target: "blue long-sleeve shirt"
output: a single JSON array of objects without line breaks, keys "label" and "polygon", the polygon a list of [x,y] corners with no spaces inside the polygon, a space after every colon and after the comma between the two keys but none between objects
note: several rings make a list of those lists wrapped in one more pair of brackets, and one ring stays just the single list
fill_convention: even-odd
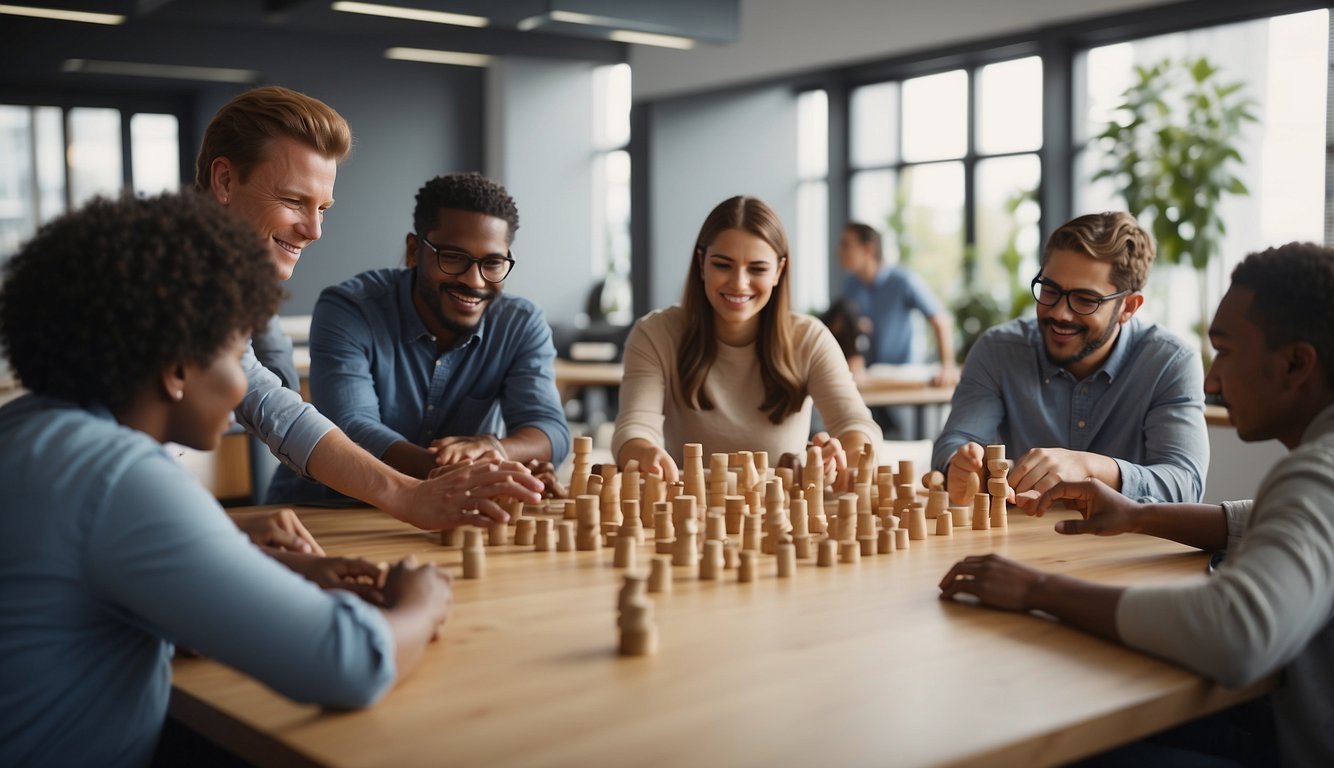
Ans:
[{"label": "blue long-sleeve shirt", "polygon": [[[540,429],[551,442],[553,463],[559,465],[570,450],[572,442],[554,380],[555,351],[550,330],[539,308],[526,299],[502,294],[493,299],[476,329],[464,341],[441,353],[412,301],[413,270],[401,268],[366,271],[323,292],[313,312],[310,339],[311,363],[310,391],[313,404],[367,451],[379,458],[399,440],[427,448],[434,439],[455,435],[502,434],[527,427]],[[344,497],[325,487],[299,478],[287,467],[278,467],[267,500],[273,503],[304,503],[340,500]]]},{"label": "blue long-sleeve shirt", "polygon": [[1203,369],[1198,353],[1161,328],[1133,318],[1123,326],[1104,365],[1081,381],[1046,357],[1038,321],[1028,317],[995,327],[981,337],[965,361],[948,420],[933,449],[932,467],[946,472],[951,455],[966,442],[1006,444],[1008,456],[1016,461],[1032,448],[1060,448],[1100,454],[1115,459],[1121,471],[1121,493],[1134,499],[1197,503],[1203,496],[1209,449],[1203,413]]},{"label": "blue long-sleeve shirt", "polygon": [[215,500],[151,437],[118,424],[105,409],[86,409],[58,400],[27,394],[0,409],[0,633],[0,765],[148,765],[156,746],[170,695],[172,642],[186,645],[254,677],[292,699],[337,707],[366,706],[385,692],[395,677],[393,636],[382,614],[348,592],[325,592],[262,553],[233,524]]},{"label": "blue long-sleeve shirt", "polygon": [[919,276],[897,265],[885,265],[877,273],[872,284],[868,286],[855,276],[847,277],[843,285],[843,295],[855,300],[863,312],[872,322],[871,344],[866,363],[904,364],[912,361],[914,335],[910,312],[917,309],[928,319],[942,312],[940,304]]}]

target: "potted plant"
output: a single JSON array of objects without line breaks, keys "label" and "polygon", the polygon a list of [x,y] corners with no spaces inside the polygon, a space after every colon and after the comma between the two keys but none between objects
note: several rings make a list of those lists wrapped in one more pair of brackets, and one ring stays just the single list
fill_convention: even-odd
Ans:
[{"label": "potted plant", "polygon": [[1226,228],[1217,208],[1224,195],[1247,195],[1250,191],[1231,169],[1244,161],[1238,147],[1245,122],[1254,122],[1253,101],[1244,94],[1245,82],[1220,82],[1219,69],[1204,57],[1191,60],[1164,60],[1150,67],[1136,67],[1137,80],[1123,93],[1114,118],[1097,137],[1108,151],[1107,161],[1093,179],[1110,178],[1124,198],[1132,215],[1151,217],[1151,231],[1156,242],[1158,259],[1170,265],[1188,264],[1196,271],[1199,283],[1200,318],[1198,327],[1205,366],[1209,365],[1207,267],[1217,253]]}]

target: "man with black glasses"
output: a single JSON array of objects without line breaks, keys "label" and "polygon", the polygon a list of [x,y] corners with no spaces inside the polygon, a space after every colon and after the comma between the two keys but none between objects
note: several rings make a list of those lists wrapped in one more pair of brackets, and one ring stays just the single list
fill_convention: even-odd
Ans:
[{"label": "man with black glasses", "polygon": [[1133,499],[1146,501],[1198,502],[1202,497],[1209,445],[1203,415],[1203,373],[1200,355],[1166,330],[1133,317],[1145,300],[1142,293],[1155,254],[1152,240],[1129,213],[1115,212],[1081,216],[1062,225],[1049,237],[1032,287],[1037,304],[1036,318],[1018,319],[989,330],[971,350],[953,399],[951,414],[933,449],[932,466],[946,472],[951,503],[964,504],[969,474],[984,471],[984,444],[1003,443],[1014,463],[1007,479],[1015,501],[1024,506],[1062,481],[1097,479]]},{"label": "man with black glasses", "polygon": [[[491,458],[561,463],[572,443],[554,381],[555,346],[541,311],[529,300],[502,294],[503,283],[516,263],[510,249],[519,222],[516,204],[502,186],[478,174],[449,174],[428,181],[417,193],[412,232],[406,235],[406,267],[366,271],[323,292],[315,308],[310,331],[312,402],[365,449],[402,473],[423,478],[436,468],[471,459]],[[306,503],[339,499],[336,493],[280,467],[269,490],[270,503]]]}]

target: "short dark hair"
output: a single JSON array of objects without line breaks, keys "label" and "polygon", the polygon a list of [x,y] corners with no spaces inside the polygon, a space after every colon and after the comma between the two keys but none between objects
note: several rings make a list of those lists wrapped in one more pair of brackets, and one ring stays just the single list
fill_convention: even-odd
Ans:
[{"label": "short dark hair", "polygon": [[502,185],[475,172],[447,174],[433,178],[418,190],[413,217],[415,231],[420,234],[428,232],[435,226],[442,208],[480,213],[505,220],[508,225],[507,242],[512,243],[519,225],[519,216],[515,202]]},{"label": "short dark hair", "polygon": [[1296,341],[1309,342],[1316,350],[1327,387],[1334,388],[1334,317],[1325,304],[1334,294],[1334,249],[1308,242],[1292,242],[1249,255],[1235,267],[1231,278],[1233,286],[1249,289],[1254,294],[1248,317],[1262,332],[1269,348]]},{"label": "short dark hair", "polygon": [[1040,268],[1044,268],[1055,249],[1073,251],[1111,264],[1110,282],[1120,291],[1141,291],[1145,285],[1156,254],[1155,247],[1151,237],[1128,212],[1103,212],[1080,216],[1064,223],[1050,235],[1040,257]]},{"label": "short dark hair", "polygon": [[128,404],[163,366],[178,363],[206,363],[212,360],[234,333],[251,334],[274,314],[283,294],[267,249],[249,226],[229,214],[205,195],[188,192],[144,198],[95,199],[84,207],[46,224],[5,266],[0,295],[0,342],[20,382],[32,391],[85,405],[102,404],[114,411]]},{"label": "short dark hair", "polygon": [[882,239],[880,233],[872,227],[866,224],[858,222],[851,222],[845,225],[844,230],[853,235],[861,245],[873,245],[874,257],[878,263],[883,261]]}]

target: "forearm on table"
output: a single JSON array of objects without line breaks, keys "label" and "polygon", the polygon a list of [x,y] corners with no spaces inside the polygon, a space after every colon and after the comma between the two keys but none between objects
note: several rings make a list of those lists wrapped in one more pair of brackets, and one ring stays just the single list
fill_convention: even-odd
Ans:
[{"label": "forearm on table", "polygon": [[308,461],[307,470],[312,477],[332,489],[387,511],[391,511],[398,496],[412,480],[408,476],[376,458],[352,442],[342,431],[335,429],[327,433],[317,444]]},{"label": "forearm on table", "polygon": [[1047,573],[1031,590],[1026,608],[1031,611],[1041,611],[1073,626],[1108,640],[1121,643],[1121,638],[1116,626],[1116,610],[1125,588],[1102,585],[1059,574]]},{"label": "forearm on table", "polygon": [[383,462],[397,471],[414,478],[425,479],[436,466],[436,454],[427,449],[404,440],[391,444],[381,457]]},{"label": "forearm on table", "polygon": [[552,461],[553,448],[551,440],[544,431],[536,427],[521,427],[499,441],[508,459],[526,463],[533,460]]},{"label": "forearm on table", "polygon": [[1137,528],[1135,532],[1170,540],[1206,551],[1213,551],[1226,548],[1228,540],[1228,528],[1226,516],[1221,505],[1172,503],[1143,504],[1139,509]]},{"label": "forearm on table", "polygon": [[426,606],[401,604],[389,609],[383,609],[382,612],[393,634],[395,650],[395,667],[398,681],[405,679],[419,663],[427,646],[434,636],[437,629],[437,622]]}]

